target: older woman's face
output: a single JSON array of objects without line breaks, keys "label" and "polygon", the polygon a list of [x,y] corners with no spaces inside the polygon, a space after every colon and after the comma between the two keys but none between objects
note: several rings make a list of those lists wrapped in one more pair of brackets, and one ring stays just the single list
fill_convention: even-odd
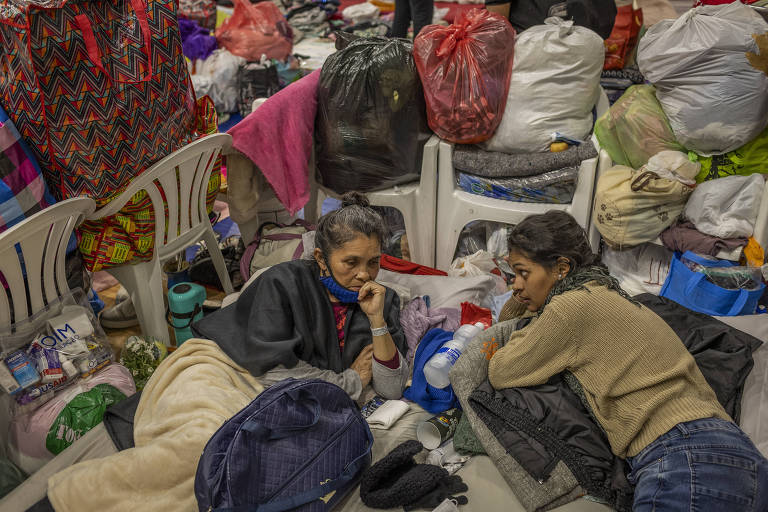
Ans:
[{"label": "older woman's face", "polygon": [[531,260],[521,253],[514,250],[510,252],[508,261],[515,273],[513,285],[513,292],[516,299],[526,305],[528,310],[533,312],[537,311],[543,306],[550,291],[558,279],[557,270],[547,268]]},{"label": "older woman's face", "polygon": [[318,261],[323,269],[325,264],[329,265],[334,277],[343,287],[353,290],[358,291],[365,282],[376,279],[380,266],[381,246],[378,236],[370,236],[360,235],[331,252],[330,257],[323,262],[321,257]]}]

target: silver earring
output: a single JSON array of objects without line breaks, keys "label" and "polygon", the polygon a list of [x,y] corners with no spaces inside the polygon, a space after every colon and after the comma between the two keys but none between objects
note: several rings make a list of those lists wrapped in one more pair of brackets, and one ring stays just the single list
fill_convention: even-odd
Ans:
[{"label": "silver earring", "polygon": [[564,275],[560,274],[558,275],[559,279],[561,279],[564,277],[562,276]]}]

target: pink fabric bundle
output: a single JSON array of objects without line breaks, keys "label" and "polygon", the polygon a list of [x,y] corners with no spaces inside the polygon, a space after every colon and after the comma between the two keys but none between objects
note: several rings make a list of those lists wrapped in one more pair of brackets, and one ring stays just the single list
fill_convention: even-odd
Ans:
[{"label": "pink fabric bundle", "polygon": [[277,197],[290,213],[295,214],[309,201],[308,165],[312,149],[315,117],[317,109],[317,92],[320,70],[316,70],[309,75],[290,85],[271,97],[242,121],[227,132],[233,137],[233,147],[247,157],[258,167],[274,190]]}]

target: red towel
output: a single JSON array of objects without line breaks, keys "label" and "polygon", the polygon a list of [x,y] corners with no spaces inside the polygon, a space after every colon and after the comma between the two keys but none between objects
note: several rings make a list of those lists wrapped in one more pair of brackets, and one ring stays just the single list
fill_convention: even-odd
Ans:
[{"label": "red towel", "polygon": [[317,69],[309,75],[290,85],[271,97],[242,121],[228,131],[233,138],[233,147],[250,159],[260,170],[274,190],[277,197],[290,213],[295,214],[309,201],[308,163],[311,155],[315,117],[317,108],[317,89],[320,73]]}]

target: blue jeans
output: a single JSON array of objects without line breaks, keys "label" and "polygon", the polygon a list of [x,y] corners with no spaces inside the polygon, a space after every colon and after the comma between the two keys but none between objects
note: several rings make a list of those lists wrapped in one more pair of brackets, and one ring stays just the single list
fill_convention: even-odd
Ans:
[{"label": "blue jeans", "polygon": [[627,458],[631,471],[629,479],[635,487],[633,512],[679,512],[683,511],[744,512],[764,512],[768,510],[768,461],[760,453],[748,437],[732,422],[714,418],[708,418],[681,423],[655,440],[634,457]]}]

